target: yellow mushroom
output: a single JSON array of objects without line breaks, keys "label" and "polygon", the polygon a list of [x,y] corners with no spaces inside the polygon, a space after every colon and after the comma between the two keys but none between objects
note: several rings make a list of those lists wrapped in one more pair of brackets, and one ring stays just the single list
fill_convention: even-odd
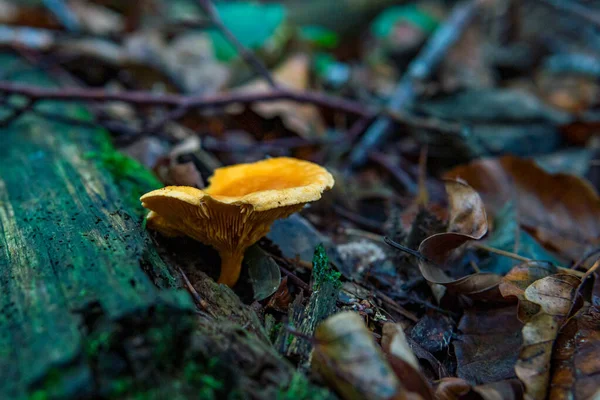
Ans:
[{"label": "yellow mushroom", "polygon": [[217,169],[209,180],[210,185],[204,190],[183,186],[170,186],[147,193],[141,197],[142,205],[150,211],[147,218],[147,226],[168,236],[185,235],[213,247],[219,252],[221,259],[221,273],[218,281],[232,287],[238,280],[245,250],[268,233],[271,225],[276,219],[284,218],[301,209],[307,203],[320,199],[322,192],[334,186],[334,179],[328,171],[313,163],[292,158],[280,157],[247,164],[241,164]]}]

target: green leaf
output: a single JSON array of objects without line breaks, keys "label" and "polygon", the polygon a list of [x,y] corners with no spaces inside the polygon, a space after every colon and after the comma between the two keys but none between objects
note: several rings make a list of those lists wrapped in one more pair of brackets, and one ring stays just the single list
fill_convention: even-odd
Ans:
[{"label": "green leaf", "polygon": [[[266,4],[262,4],[251,2],[235,2],[231,3],[220,3],[216,4],[217,11],[223,22],[232,32],[239,41],[246,47],[252,50],[256,50],[262,47],[275,36],[285,20],[287,15],[287,10],[280,4],[274,3]],[[212,40],[216,57],[221,61],[229,61],[237,57],[237,53],[235,49],[219,31],[215,29],[211,29],[209,33]]]},{"label": "green leaf", "polygon": [[337,47],[339,43],[339,37],[337,33],[326,28],[320,26],[314,25],[307,25],[300,28],[300,37],[301,39],[314,45],[321,48],[330,49]]}]

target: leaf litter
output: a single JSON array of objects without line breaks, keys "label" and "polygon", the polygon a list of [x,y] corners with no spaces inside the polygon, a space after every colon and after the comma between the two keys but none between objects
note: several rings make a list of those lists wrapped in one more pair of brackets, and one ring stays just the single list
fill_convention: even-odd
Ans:
[{"label": "leaf litter", "polygon": [[[412,1],[400,7],[392,1],[354,3],[350,0],[307,2],[297,0],[253,2],[157,1],[129,4],[105,1],[45,2],[36,5],[0,0],[0,44],[60,78],[60,85],[86,92],[74,100],[83,102],[91,89],[105,88],[119,95],[134,90],[151,95],[204,96],[218,100],[216,106],[190,107],[185,96],[179,106],[96,100],[90,106],[97,124],[108,130],[119,149],[153,171],[163,184],[204,188],[216,167],[278,156],[290,156],[322,164],[336,176],[336,187],[320,201],[273,225],[269,234],[246,252],[240,283],[232,290],[213,285],[220,259],[212,249],[187,240],[152,236],[166,263],[181,270],[201,312],[215,317],[215,324],[231,323],[259,338],[275,364],[293,368],[295,375],[280,386],[295,396],[311,383],[320,387],[319,398],[368,399],[584,399],[600,397],[600,299],[598,264],[600,237],[599,106],[600,37],[594,17],[600,10],[593,2]],[[21,116],[13,98],[28,95],[3,89],[3,127]],[[248,348],[231,346],[230,360],[246,360]],[[2,82],[20,73],[6,64],[0,68]],[[249,398],[271,398],[267,382]],[[257,373],[248,367],[237,372],[253,382]],[[21,111],[44,115],[42,104]],[[236,304],[233,314],[218,304],[223,302]]]}]

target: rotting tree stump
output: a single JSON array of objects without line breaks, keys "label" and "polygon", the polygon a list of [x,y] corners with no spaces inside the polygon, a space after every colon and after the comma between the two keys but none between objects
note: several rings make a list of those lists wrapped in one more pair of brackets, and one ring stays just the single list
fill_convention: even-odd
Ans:
[{"label": "rotting tree stump", "polygon": [[[222,398],[237,392],[243,398],[330,398],[328,393],[313,386],[273,349],[256,314],[228,288],[218,285],[201,272],[194,283],[206,298],[204,316],[197,315],[194,305],[174,268],[163,262],[143,226],[143,212],[138,199],[141,194],[158,186],[159,182],[144,168],[114,150],[105,131],[42,118],[28,111],[6,127],[0,128],[0,399],[123,398]],[[11,66],[11,80],[46,86],[54,85],[44,74],[12,55],[0,55],[0,65]],[[46,101],[36,104],[36,109],[82,119],[91,119],[84,106]],[[11,110],[0,105],[0,118],[8,115]],[[235,324],[244,321],[244,329]]]}]

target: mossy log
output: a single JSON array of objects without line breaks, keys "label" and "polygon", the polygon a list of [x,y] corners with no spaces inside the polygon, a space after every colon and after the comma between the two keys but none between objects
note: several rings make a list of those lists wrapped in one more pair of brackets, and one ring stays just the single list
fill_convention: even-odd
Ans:
[{"label": "mossy log", "polygon": [[[176,354],[177,342],[190,333],[193,304],[186,292],[178,289],[178,281],[158,256],[145,232],[140,228],[143,217],[137,199],[142,191],[156,186],[158,182],[136,164],[113,150],[106,132],[99,129],[76,127],[40,118],[27,112],[7,127],[0,129],[0,397],[17,399],[35,395],[41,398],[78,396],[89,397],[111,393],[116,379],[142,372],[144,359]],[[85,119],[90,117],[85,108],[75,105],[45,103],[38,106],[44,110]],[[45,76],[23,64],[11,78],[41,85],[52,85]],[[0,64],[20,66],[18,58],[2,54]],[[0,111],[5,117],[10,111],[5,108]],[[110,172],[120,168],[118,177]]]},{"label": "mossy log", "polygon": [[[143,211],[138,200],[141,194],[160,185],[152,175],[139,165],[114,150],[105,131],[42,118],[34,112],[26,112],[7,126],[0,128],[0,399],[122,398],[224,398],[238,392],[238,398],[271,398],[282,393],[285,398],[289,385],[299,385],[307,392],[301,396],[313,397],[312,386],[295,375],[294,368],[273,350],[254,311],[240,302],[230,289],[214,284],[210,278],[202,285],[209,309],[205,317],[198,315],[191,297],[184,289],[178,272],[163,261],[143,227]],[[12,55],[0,55],[0,66],[10,66],[11,80],[46,86],[54,85],[44,74]],[[36,104],[36,110],[88,120],[90,115],[84,106],[46,101]],[[22,99],[11,98],[10,105],[0,106],[0,118],[5,118]],[[235,324],[240,320],[257,326],[253,334]],[[243,393],[243,386],[253,387],[253,393]],[[236,315],[240,318],[231,322],[230,315]],[[263,372],[256,370],[266,363]]]}]

